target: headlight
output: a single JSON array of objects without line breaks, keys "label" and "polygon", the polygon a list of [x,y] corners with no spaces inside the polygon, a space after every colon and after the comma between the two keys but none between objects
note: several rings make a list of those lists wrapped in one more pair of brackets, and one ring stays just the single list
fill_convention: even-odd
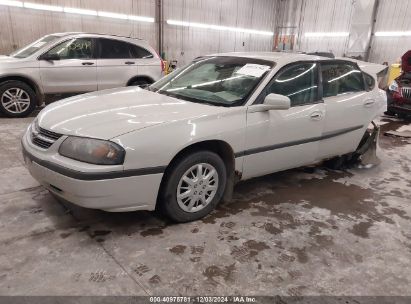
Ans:
[{"label": "headlight", "polygon": [[399,92],[399,88],[398,84],[395,80],[389,85],[389,89],[390,91]]},{"label": "headlight", "polygon": [[88,138],[71,136],[64,140],[59,149],[59,153],[64,156],[69,158],[88,163],[102,165],[116,165],[123,164],[125,155],[125,151],[122,147],[115,143],[110,141]]}]

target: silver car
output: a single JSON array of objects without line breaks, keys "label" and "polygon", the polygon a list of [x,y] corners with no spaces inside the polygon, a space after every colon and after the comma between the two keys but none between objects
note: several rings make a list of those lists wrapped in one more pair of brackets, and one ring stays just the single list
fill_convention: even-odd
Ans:
[{"label": "silver car", "polygon": [[10,117],[24,117],[28,115],[39,105],[73,95],[111,88],[134,85],[143,86],[154,82],[161,78],[164,72],[164,65],[162,60],[151,46],[143,40],[117,36],[85,33],[58,33],[45,36],[7,56],[0,56],[0,111]]}]

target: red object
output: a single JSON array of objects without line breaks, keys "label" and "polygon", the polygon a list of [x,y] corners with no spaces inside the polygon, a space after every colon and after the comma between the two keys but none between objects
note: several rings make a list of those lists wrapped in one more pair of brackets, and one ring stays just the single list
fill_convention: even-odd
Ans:
[{"label": "red object", "polygon": [[401,58],[401,74],[395,80],[398,86],[398,91],[393,91],[389,90],[387,93],[388,101],[388,108],[389,112],[408,115],[411,115],[411,50],[408,50]]},{"label": "red object", "polygon": [[402,72],[405,73],[410,73],[411,71],[411,50],[409,50],[402,56],[401,61]]},{"label": "red object", "polygon": [[159,58],[160,58],[160,62],[162,62],[160,64],[162,72],[165,72],[165,64],[163,60],[160,55],[159,55],[157,51],[155,51]]}]

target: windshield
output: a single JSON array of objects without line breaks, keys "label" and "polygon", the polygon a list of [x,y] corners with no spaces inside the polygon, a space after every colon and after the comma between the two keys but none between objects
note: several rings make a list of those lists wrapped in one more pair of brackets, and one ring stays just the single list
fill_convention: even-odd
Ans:
[{"label": "windshield", "polygon": [[273,66],[273,62],[249,58],[235,57],[203,57],[176,71],[151,85],[149,89],[158,93],[189,101],[220,106],[236,106],[243,105],[247,99],[262,79]]},{"label": "windshield", "polygon": [[33,54],[39,50],[41,48],[60,37],[57,36],[49,35],[43,37],[36,41],[22,48],[17,50],[9,55],[10,56],[16,58],[25,58]]}]

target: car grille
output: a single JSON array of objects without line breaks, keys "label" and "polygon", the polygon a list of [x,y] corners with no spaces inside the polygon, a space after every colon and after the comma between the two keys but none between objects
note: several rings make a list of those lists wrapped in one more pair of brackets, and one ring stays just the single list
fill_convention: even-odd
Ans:
[{"label": "car grille", "polygon": [[36,123],[32,125],[31,134],[31,139],[33,144],[41,148],[46,149],[47,149],[56,141],[63,135],[61,134],[46,130],[40,127]]},{"label": "car grille", "polygon": [[408,88],[402,88],[402,94],[403,98],[408,99],[410,99],[411,101],[411,87],[406,87]]}]

